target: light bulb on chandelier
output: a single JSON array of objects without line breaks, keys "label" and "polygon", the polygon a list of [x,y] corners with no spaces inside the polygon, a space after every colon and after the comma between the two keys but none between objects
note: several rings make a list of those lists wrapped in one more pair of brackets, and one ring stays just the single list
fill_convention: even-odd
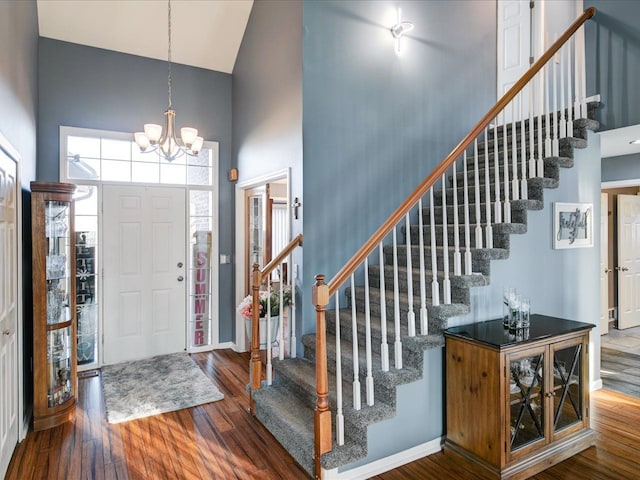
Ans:
[{"label": "light bulb on chandelier", "polygon": [[144,132],[135,132],[134,137],[136,143],[142,152],[155,152],[164,157],[167,161],[171,161],[183,154],[197,156],[200,152],[203,146],[203,138],[199,136],[197,128],[187,127],[180,128],[180,140],[176,139],[175,124],[175,119],[176,113],[172,108],[172,87],[171,64],[171,0],[168,0],[168,85],[168,109],[164,112],[165,120],[164,130],[161,125],[155,124],[144,124]]}]

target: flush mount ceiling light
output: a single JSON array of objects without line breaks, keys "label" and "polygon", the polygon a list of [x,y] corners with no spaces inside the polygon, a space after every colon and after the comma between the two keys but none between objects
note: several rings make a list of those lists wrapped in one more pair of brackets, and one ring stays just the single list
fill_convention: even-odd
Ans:
[{"label": "flush mount ceiling light", "polygon": [[172,108],[172,86],[171,63],[171,0],[168,0],[168,80],[167,84],[168,88],[168,109],[164,112],[165,120],[165,124],[164,131],[161,125],[155,124],[144,124],[144,132],[136,132],[134,135],[135,141],[142,152],[156,152],[168,161],[171,161],[180,156],[186,154],[194,156],[198,155],[203,145],[203,138],[198,135],[198,130],[190,127],[184,127],[180,129],[181,140],[176,139],[175,122],[176,113]]},{"label": "flush mount ceiling light", "polygon": [[401,20],[401,10],[399,7],[397,18],[397,23],[391,27],[390,31],[395,40],[395,47],[396,53],[400,54],[401,46],[401,40],[402,36],[414,28],[414,25],[410,22]]}]

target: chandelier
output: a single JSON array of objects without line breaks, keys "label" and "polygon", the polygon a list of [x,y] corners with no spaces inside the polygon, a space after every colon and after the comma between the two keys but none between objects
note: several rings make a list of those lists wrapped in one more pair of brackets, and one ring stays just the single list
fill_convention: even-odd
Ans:
[{"label": "chandelier", "polygon": [[165,124],[164,131],[162,126],[158,124],[144,124],[144,132],[136,132],[134,135],[135,141],[142,152],[156,152],[168,161],[172,161],[183,154],[197,156],[202,148],[203,144],[203,138],[198,135],[198,130],[190,127],[182,127],[180,130],[180,140],[176,139],[175,119],[176,113],[172,107],[172,86],[171,63],[171,0],[168,0],[168,80],[167,84],[168,88],[168,109],[164,112],[165,120]]}]

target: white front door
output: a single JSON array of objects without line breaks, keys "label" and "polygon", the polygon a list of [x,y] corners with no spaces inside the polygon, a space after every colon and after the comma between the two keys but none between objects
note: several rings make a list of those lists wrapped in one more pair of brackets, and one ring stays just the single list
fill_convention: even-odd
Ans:
[{"label": "white front door", "polygon": [[608,193],[601,193],[601,206],[600,229],[600,240],[601,244],[600,261],[600,335],[608,334],[608,324],[609,320],[608,316],[609,288],[609,281],[608,250],[609,246],[608,237]]},{"label": "white front door", "polygon": [[120,186],[104,185],[103,190],[103,230],[104,282],[103,325],[104,339],[103,356],[104,365],[182,351],[186,349],[186,305],[185,294],[186,260],[185,192],[184,188]]},{"label": "white front door", "polygon": [[16,164],[0,148],[0,478],[4,478],[10,460],[18,439],[18,379],[17,310],[18,306],[17,295],[18,274],[17,269],[17,232],[16,228],[17,216],[17,193]]},{"label": "white front door", "polygon": [[617,196],[618,202],[618,263],[617,267],[618,283],[618,309],[619,313],[618,328],[624,329],[640,325],[640,196],[622,194]]}]

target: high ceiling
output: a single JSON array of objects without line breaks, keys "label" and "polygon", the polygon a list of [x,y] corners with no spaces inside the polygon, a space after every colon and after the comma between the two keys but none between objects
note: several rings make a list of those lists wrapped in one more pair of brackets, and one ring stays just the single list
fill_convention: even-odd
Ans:
[{"label": "high ceiling", "polygon": [[[162,60],[167,60],[167,19],[168,5],[166,0],[37,0],[39,36],[95,47]],[[172,0],[172,62],[228,73],[232,72],[254,0]]]}]

